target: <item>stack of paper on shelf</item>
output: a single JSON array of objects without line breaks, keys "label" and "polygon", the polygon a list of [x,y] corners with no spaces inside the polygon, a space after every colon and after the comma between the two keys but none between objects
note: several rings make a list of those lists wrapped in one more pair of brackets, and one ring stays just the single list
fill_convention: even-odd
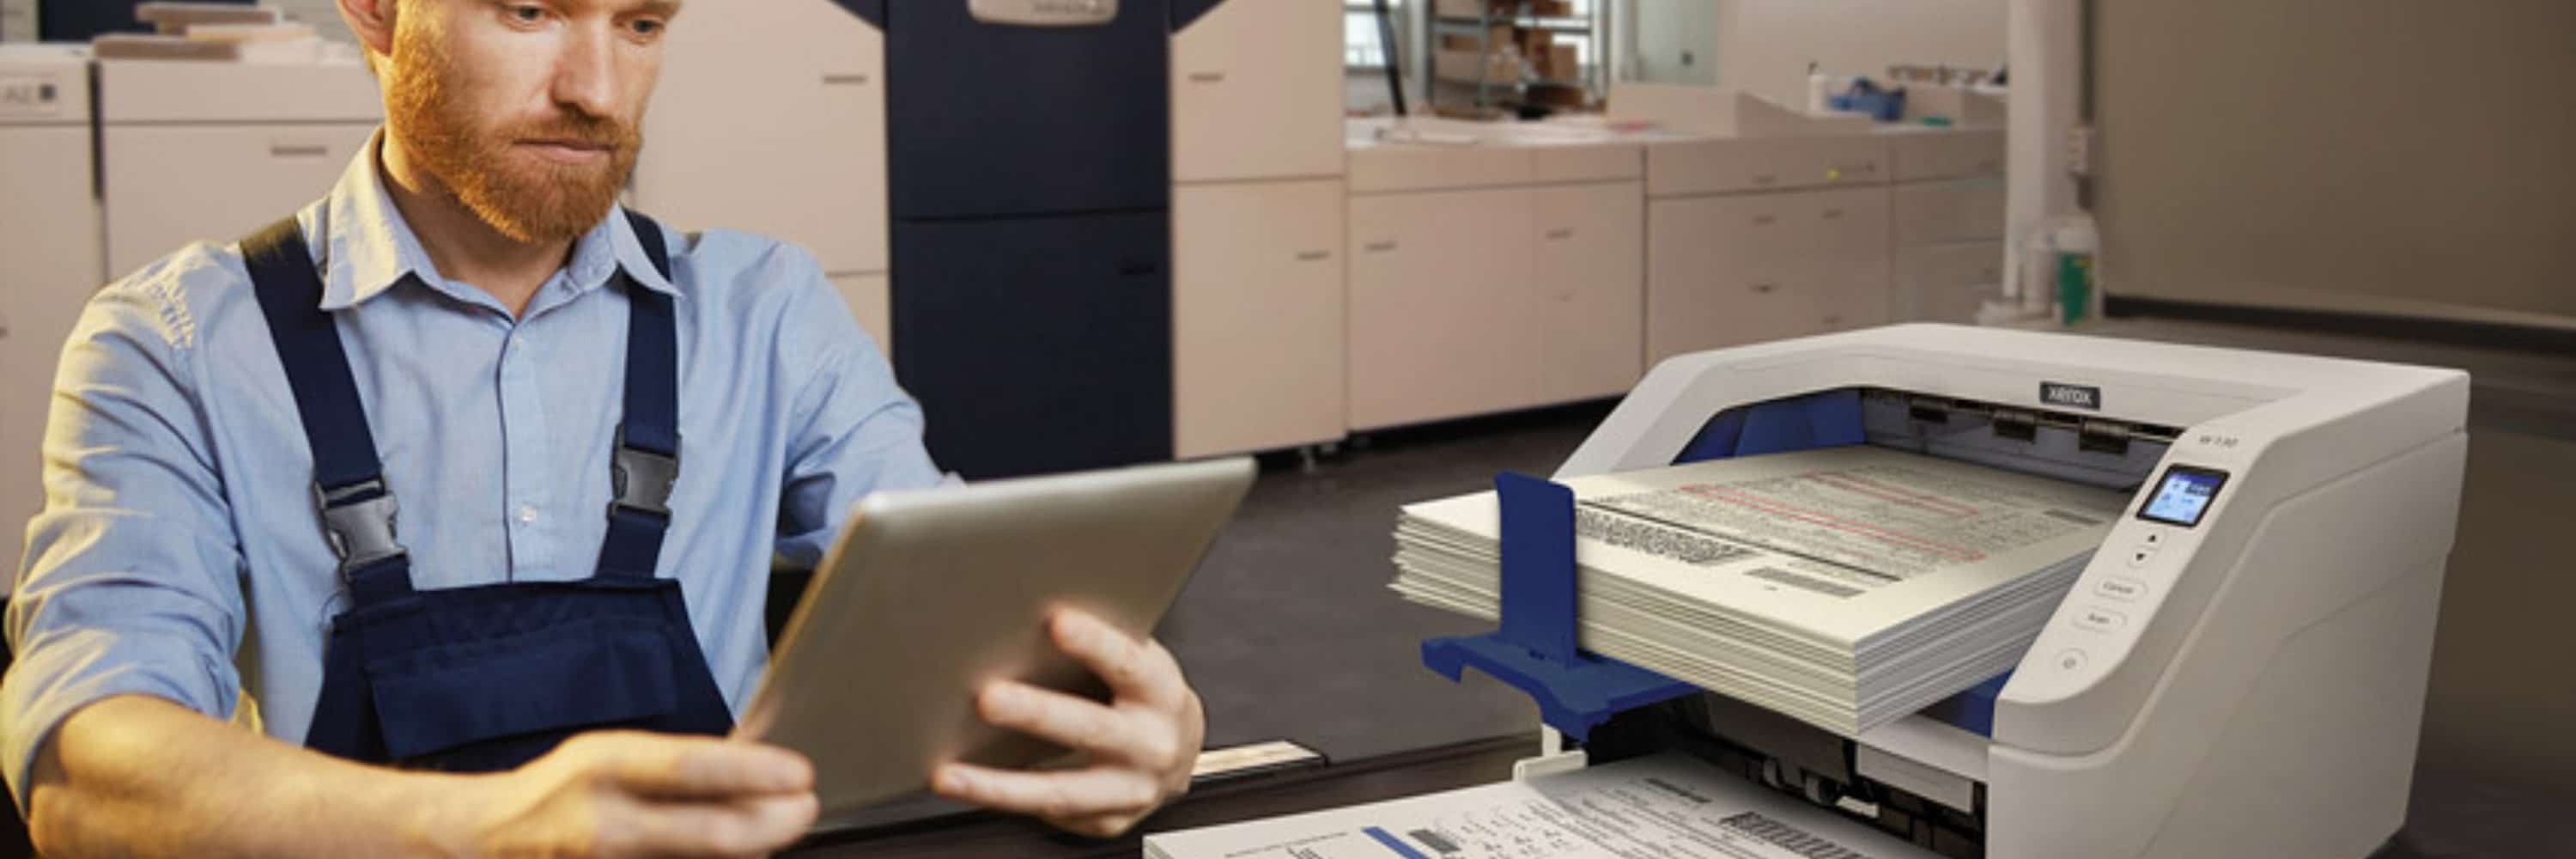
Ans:
[{"label": "stack of paper on shelf", "polygon": [[[1886,723],[2013,668],[2126,506],[2124,493],[1867,445],[1714,461],[1561,481],[1575,491],[1579,644],[1585,648],[1851,736]],[[1410,600],[1488,619],[1499,617],[1500,555],[1497,499],[1489,492],[1409,505],[1398,518],[1395,590]]]}]

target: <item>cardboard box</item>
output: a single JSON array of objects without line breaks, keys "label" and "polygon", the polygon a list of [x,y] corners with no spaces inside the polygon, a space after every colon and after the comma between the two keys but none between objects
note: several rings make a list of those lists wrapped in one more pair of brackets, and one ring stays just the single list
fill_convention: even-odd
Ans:
[{"label": "cardboard box", "polygon": [[1433,7],[1435,15],[1445,17],[1474,18],[1483,16],[1495,5],[1487,0],[1437,0]]},{"label": "cardboard box", "polygon": [[1520,79],[1522,64],[1516,51],[1506,48],[1490,53],[1480,54],[1473,51],[1442,50],[1435,53],[1434,62],[1435,77],[1444,81],[1467,83],[1510,83]]},{"label": "cardboard box", "polygon": [[1561,81],[1580,81],[1584,76],[1576,47],[1572,45],[1553,45],[1542,55],[1540,74],[1547,79]]}]

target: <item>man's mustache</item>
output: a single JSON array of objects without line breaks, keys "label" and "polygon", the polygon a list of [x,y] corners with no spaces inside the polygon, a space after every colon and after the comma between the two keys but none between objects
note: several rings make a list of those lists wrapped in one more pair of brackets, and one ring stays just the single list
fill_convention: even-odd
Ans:
[{"label": "man's mustache", "polygon": [[638,143],[638,135],[631,125],[615,120],[595,116],[546,121],[513,128],[506,139],[568,141],[586,145],[623,150],[634,148]]}]

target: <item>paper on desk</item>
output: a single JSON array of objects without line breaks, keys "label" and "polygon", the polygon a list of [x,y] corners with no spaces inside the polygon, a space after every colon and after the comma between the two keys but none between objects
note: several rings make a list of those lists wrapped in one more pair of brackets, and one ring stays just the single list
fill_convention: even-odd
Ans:
[{"label": "paper on desk", "polygon": [[1682,754],[1670,753],[1537,778],[1263,821],[1147,836],[1144,851],[1149,859],[1708,859],[1936,859],[1936,855],[1829,812],[1717,771]]}]

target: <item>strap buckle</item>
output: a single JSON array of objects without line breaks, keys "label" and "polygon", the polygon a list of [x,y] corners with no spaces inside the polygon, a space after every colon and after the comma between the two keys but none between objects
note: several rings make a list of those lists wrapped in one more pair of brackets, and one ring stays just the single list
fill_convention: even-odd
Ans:
[{"label": "strap buckle", "polygon": [[668,518],[672,514],[668,506],[681,465],[679,454],[664,455],[628,445],[621,426],[611,464],[614,497],[608,511],[612,516],[621,508]]},{"label": "strap buckle", "polygon": [[354,571],[384,560],[407,555],[407,550],[397,539],[398,504],[380,477],[334,489],[314,485],[315,501],[321,517],[327,543],[341,561],[339,572],[345,578]]}]

